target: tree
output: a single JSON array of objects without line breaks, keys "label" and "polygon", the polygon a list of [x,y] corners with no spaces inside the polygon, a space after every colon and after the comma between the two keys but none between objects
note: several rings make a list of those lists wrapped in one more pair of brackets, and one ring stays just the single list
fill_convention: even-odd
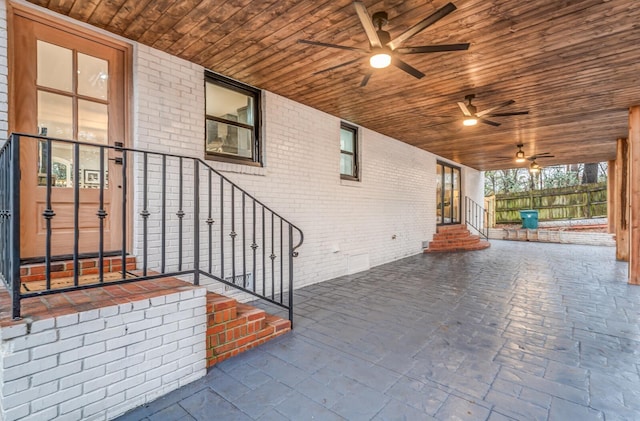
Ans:
[{"label": "tree", "polygon": [[590,184],[598,182],[598,176],[599,168],[598,163],[585,163],[582,177],[581,184]]}]

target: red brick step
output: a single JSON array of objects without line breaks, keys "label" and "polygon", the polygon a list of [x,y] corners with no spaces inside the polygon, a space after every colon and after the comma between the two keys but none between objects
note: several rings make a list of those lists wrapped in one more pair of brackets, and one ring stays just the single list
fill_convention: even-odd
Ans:
[{"label": "red brick step", "polygon": [[480,239],[479,235],[472,235],[464,224],[456,224],[458,225],[439,226],[433,240],[429,242],[428,248],[424,250],[425,253],[442,252],[453,252],[479,250],[490,247],[490,242]]},{"label": "red brick step", "polygon": [[217,363],[266,342],[291,330],[291,321],[272,315],[268,315],[265,311],[246,304],[239,303],[234,299],[222,296],[208,291],[207,296],[207,368],[211,367]]}]

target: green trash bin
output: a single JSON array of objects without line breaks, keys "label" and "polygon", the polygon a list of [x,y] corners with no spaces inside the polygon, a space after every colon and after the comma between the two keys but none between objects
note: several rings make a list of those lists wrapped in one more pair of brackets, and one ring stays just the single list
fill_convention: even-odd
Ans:
[{"label": "green trash bin", "polygon": [[520,214],[522,221],[522,228],[531,229],[538,229],[538,210],[520,210]]}]

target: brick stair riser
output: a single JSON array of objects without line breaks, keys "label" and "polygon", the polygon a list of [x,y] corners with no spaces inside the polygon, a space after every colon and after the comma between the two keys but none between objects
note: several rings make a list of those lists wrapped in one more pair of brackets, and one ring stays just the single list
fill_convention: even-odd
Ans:
[{"label": "brick stair riser", "polygon": [[435,234],[433,238],[436,239],[452,239],[465,238],[471,235],[472,234],[468,231],[464,232],[462,232],[454,234],[449,233],[443,234]]},{"label": "brick stair riser", "polygon": [[438,233],[447,232],[453,232],[463,230],[467,230],[467,229],[466,225],[459,224],[459,225],[439,226],[437,227],[437,231]]},{"label": "brick stair riser", "polygon": [[478,240],[481,238],[478,236],[473,236],[469,235],[469,236],[457,238],[447,239],[441,239],[435,238],[431,241],[442,242],[440,243],[455,242],[473,241]]},{"label": "brick stair riser", "polygon": [[425,250],[425,253],[436,253],[453,252],[470,251],[481,250],[490,247],[490,242],[480,242],[479,244],[475,245],[455,247],[443,248],[429,248]]},{"label": "brick stair riser", "polygon": [[429,247],[434,246],[459,246],[475,244],[481,240],[478,238],[464,238],[466,239],[446,240],[434,240],[429,243]]},{"label": "brick stair riser", "polygon": [[[21,282],[30,282],[41,281],[46,279],[45,273],[46,269],[43,263],[27,265],[21,267],[20,272]],[[51,279],[56,279],[74,276],[74,261],[63,261],[61,262],[53,262],[50,267],[51,272],[50,275]],[[96,258],[84,259],[79,261],[80,266],[79,271],[79,275],[95,275],[99,273],[99,260]],[[122,270],[122,261],[120,257],[103,258],[103,273],[118,272]],[[135,257],[126,257],[126,270],[136,270],[136,261]]]},{"label": "brick stair riser", "polygon": [[262,310],[240,303],[233,299],[209,293],[207,297],[208,304],[207,309],[208,325],[206,334],[207,338],[206,346],[207,350],[207,367],[211,367],[217,363],[261,344],[290,330],[290,322],[267,314]]}]

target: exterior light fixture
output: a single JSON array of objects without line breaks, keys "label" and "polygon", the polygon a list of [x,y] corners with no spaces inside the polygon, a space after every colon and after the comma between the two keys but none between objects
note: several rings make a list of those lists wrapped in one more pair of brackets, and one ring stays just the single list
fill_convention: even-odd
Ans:
[{"label": "exterior light fixture", "polygon": [[529,172],[532,173],[537,173],[539,172],[541,168],[539,164],[537,164],[535,160],[530,164]]},{"label": "exterior light fixture", "polygon": [[389,53],[385,51],[381,50],[376,53],[370,57],[370,65],[374,68],[384,68],[388,67],[391,63],[391,57]]},{"label": "exterior light fixture", "polygon": [[518,150],[515,156],[515,160],[517,163],[521,163],[526,161],[525,154],[523,150],[522,149],[523,145],[521,144],[519,144],[518,146],[517,144]]},{"label": "exterior light fixture", "polygon": [[472,126],[476,125],[478,121],[476,118],[472,117],[468,117],[463,120],[463,125],[466,126]]}]

